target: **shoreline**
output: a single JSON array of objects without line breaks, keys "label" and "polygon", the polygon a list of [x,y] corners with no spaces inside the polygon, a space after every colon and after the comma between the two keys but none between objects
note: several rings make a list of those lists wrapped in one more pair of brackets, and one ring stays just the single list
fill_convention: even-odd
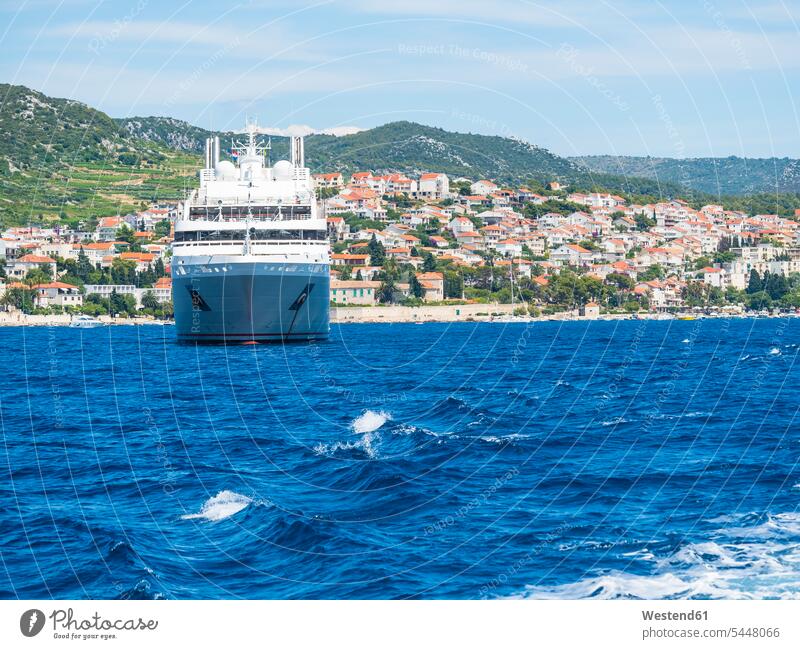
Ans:
[{"label": "shoreline", "polygon": [[[519,306],[507,304],[464,304],[409,307],[399,306],[331,307],[331,325],[381,323],[388,324],[413,323],[488,322],[504,323],[547,322],[643,320],[681,320],[735,318],[739,319],[758,318],[791,318],[799,316],[793,313],[770,315],[744,312],[707,314],[703,313],[670,313],[606,314],[589,317],[580,315],[574,311],[536,316],[515,316],[512,311]],[[68,327],[73,319],[69,314],[35,315],[16,313],[0,312],[0,327],[40,326],[45,327],[61,326]],[[174,320],[158,320],[146,317],[112,318],[108,316],[97,317],[106,326],[174,326]]]}]

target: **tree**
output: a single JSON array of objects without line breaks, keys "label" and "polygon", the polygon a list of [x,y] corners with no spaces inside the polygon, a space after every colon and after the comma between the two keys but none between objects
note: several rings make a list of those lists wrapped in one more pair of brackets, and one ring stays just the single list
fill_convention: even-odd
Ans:
[{"label": "tree", "polygon": [[415,274],[412,273],[410,276],[409,287],[410,293],[412,297],[417,298],[422,298],[424,295],[424,289]]},{"label": "tree", "polygon": [[89,279],[90,275],[94,269],[82,246],[81,247],[78,254],[77,263],[76,274],[84,283],[89,283]]},{"label": "tree", "polygon": [[644,231],[650,229],[656,225],[656,221],[653,219],[648,217],[643,214],[637,214],[634,218],[636,224],[637,230]]},{"label": "tree", "polygon": [[750,273],[748,284],[746,291],[748,294],[752,294],[759,293],[763,288],[763,284],[759,273],[753,268]]},{"label": "tree", "polygon": [[433,272],[437,270],[436,261],[434,257],[431,252],[426,252],[424,257],[423,266],[423,272]]},{"label": "tree", "polygon": [[786,277],[782,274],[773,273],[765,275],[764,289],[769,295],[772,300],[780,300],[789,290],[789,286]]},{"label": "tree", "polygon": [[370,257],[370,263],[374,266],[382,266],[386,259],[385,249],[382,243],[378,241],[374,233],[373,233],[368,246]]},{"label": "tree", "polygon": [[378,295],[379,302],[384,303],[394,303],[394,296],[396,289],[395,282],[391,277],[387,277],[382,283],[379,288]]},{"label": "tree", "polygon": [[162,238],[169,235],[171,231],[171,223],[167,218],[156,223],[154,227],[154,234],[157,239]]},{"label": "tree", "polygon": [[148,309],[155,311],[159,306],[159,302],[155,295],[152,291],[146,291],[143,295],[141,300],[143,308]]},{"label": "tree", "polygon": [[130,284],[137,285],[136,261],[131,260],[124,260],[117,257],[113,259],[110,272],[113,284]]},{"label": "tree", "polygon": [[606,277],[606,281],[610,284],[615,286],[620,289],[624,289],[628,290],[634,287],[634,283],[632,278],[627,275],[618,273],[611,273]]},{"label": "tree", "polygon": [[33,301],[35,293],[32,289],[15,287],[6,290],[0,301],[6,307],[13,307],[25,313],[32,313],[34,306]]},{"label": "tree", "polygon": [[464,293],[464,284],[463,277],[458,271],[449,270],[444,273],[444,298],[461,298]]},{"label": "tree", "polygon": [[766,291],[760,291],[747,295],[747,305],[750,310],[767,310],[772,308],[772,300]]},{"label": "tree", "polygon": [[153,268],[156,278],[157,279],[166,276],[166,272],[165,267],[163,260],[159,256],[155,262]]},{"label": "tree", "polygon": [[660,264],[653,264],[644,271],[638,274],[637,279],[642,282],[649,281],[657,279],[661,279],[665,276],[665,272],[663,268]]},{"label": "tree", "polygon": [[701,256],[696,259],[694,266],[695,270],[700,270],[711,265],[712,261],[708,256]]},{"label": "tree", "polygon": [[136,303],[134,297],[129,294],[121,294],[116,292],[114,288],[109,298],[109,311],[112,316],[117,315],[133,315],[136,311]]},{"label": "tree", "polygon": [[135,241],[135,237],[134,232],[127,224],[122,224],[116,231],[115,236],[116,240],[120,241],[124,241],[132,245]]},{"label": "tree", "polygon": [[48,283],[53,279],[51,266],[47,264],[42,264],[28,271],[25,277],[25,282],[31,286]]}]

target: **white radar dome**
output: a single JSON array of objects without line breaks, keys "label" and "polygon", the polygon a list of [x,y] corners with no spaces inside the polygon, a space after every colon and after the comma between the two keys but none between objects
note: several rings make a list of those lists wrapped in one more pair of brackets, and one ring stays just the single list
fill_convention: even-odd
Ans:
[{"label": "white radar dome", "polygon": [[287,160],[279,160],[273,167],[273,177],[277,180],[288,180],[292,178],[293,166],[291,162]]},{"label": "white radar dome", "polygon": [[231,162],[227,160],[222,160],[216,165],[215,170],[218,176],[222,179],[235,179],[237,174],[235,165]]}]

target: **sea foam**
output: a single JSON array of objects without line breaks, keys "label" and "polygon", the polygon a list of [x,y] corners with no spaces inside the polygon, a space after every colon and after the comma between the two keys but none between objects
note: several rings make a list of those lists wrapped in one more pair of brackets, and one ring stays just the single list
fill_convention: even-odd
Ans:
[{"label": "sea foam", "polygon": [[373,444],[376,440],[377,432],[386,422],[392,419],[391,414],[383,411],[366,410],[351,422],[350,427],[353,433],[362,437],[356,441],[338,441],[331,444],[320,443],[312,449],[318,455],[332,456],[338,451],[360,450],[368,457],[372,459],[377,458],[377,451]]},{"label": "sea foam", "polygon": [[797,577],[796,567],[800,561],[800,545],[796,541],[800,523],[800,515],[792,512],[769,516],[765,523],[752,527],[735,527],[718,530],[715,539],[686,544],[669,556],[657,559],[647,550],[638,557],[652,564],[652,574],[637,574],[621,571],[613,571],[603,575],[588,577],[576,582],[552,586],[529,586],[519,596],[540,599],[575,599],[588,598],[611,599],[670,599],[685,598],[740,599],[797,598],[800,593],[800,582]]},{"label": "sea foam", "polygon": [[227,490],[223,490],[216,495],[206,500],[198,513],[184,515],[180,518],[187,520],[194,519],[204,519],[210,521],[217,521],[226,519],[244,509],[252,502],[252,498]]},{"label": "sea foam", "polygon": [[383,411],[377,411],[367,410],[351,422],[351,428],[355,434],[361,434],[370,433],[377,430],[383,426],[387,421],[391,420],[391,415]]}]

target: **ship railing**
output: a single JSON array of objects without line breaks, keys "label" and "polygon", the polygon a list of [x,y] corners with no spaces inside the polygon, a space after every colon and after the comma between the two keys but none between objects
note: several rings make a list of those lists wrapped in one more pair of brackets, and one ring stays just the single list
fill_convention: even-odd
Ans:
[{"label": "ship railing", "polygon": [[[315,240],[283,240],[261,241],[251,241],[250,245],[252,250],[270,247],[270,248],[288,246],[301,246],[318,245],[322,244],[327,245],[330,243],[325,239]],[[231,240],[229,241],[174,242],[172,243],[173,248],[182,248],[205,247],[212,246],[216,247],[223,246],[234,246],[238,249],[244,244],[244,240]]]},{"label": "ship railing", "polygon": [[246,211],[242,211],[234,213],[230,212],[221,212],[211,209],[201,211],[190,212],[189,217],[190,221],[200,220],[218,222],[243,222],[247,221],[260,222],[292,221],[299,220],[308,220],[315,217],[310,211],[295,211],[288,208],[283,208],[280,212],[270,213],[249,213]]},{"label": "ship railing", "polygon": [[293,196],[285,199],[281,198],[272,197],[250,198],[246,195],[229,198],[221,198],[208,197],[204,194],[198,194],[192,197],[190,204],[190,208],[204,208],[215,209],[219,207],[232,206],[246,207],[249,205],[259,205],[265,207],[270,207],[309,206],[313,200],[313,195],[310,193]]}]

